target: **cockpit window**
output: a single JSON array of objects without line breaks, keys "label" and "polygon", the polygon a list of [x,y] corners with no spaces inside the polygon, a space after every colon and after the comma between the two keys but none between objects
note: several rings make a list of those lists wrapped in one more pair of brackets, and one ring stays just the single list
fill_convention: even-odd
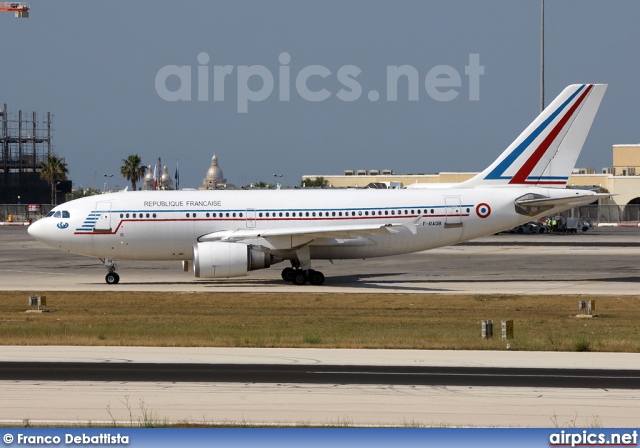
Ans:
[{"label": "cockpit window", "polygon": [[67,211],[62,211],[62,218],[70,218],[70,213]]},{"label": "cockpit window", "polygon": [[50,217],[54,215],[54,213],[55,212],[51,211],[44,217],[47,218],[45,217]]},{"label": "cockpit window", "polygon": [[61,213],[60,211],[56,211],[54,215],[52,216],[55,218],[59,218],[61,217]]}]

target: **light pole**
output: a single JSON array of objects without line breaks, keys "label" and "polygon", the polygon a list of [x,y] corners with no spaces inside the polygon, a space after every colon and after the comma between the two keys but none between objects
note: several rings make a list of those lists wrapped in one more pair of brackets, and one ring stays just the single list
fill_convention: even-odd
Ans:
[{"label": "light pole", "polygon": [[56,182],[55,186],[54,197],[54,208],[57,204],[57,201],[58,185],[62,182],[58,181],[60,182]]},{"label": "light pole", "polygon": [[276,189],[278,189],[278,191],[281,187],[281,185],[279,181],[279,178],[281,178],[284,176],[281,174],[273,174],[274,178],[275,176],[276,184]]},{"label": "light pole", "polygon": [[105,193],[109,191],[109,178],[113,177],[113,174],[104,174],[102,175],[106,178],[106,182]]},{"label": "light pole", "polygon": [[544,83],[544,76],[545,72],[544,67],[544,21],[545,15],[544,10],[545,4],[545,0],[541,0],[541,98],[540,103],[541,101],[541,113],[544,109],[545,105],[544,92],[545,88]]}]

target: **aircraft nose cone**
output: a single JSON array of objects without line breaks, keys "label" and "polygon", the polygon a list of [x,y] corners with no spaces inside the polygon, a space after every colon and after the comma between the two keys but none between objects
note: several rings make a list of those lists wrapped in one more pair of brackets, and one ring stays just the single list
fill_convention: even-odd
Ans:
[{"label": "aircraft nose cone", "polygon": [[28,227],[28,234],[32,237],[38,240],[40,240],[42,235],[42,223],[39,221],[37,221],[33,223]]}]

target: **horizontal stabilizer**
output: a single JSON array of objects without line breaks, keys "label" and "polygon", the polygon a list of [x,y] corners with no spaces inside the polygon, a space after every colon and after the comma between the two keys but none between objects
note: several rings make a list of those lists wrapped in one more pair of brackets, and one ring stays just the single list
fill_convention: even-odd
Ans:
[{"label": "horizontal stabilizer", "polygon": [[546,198],[524,199],[520,199],[516,200],[516,205],[531,207],[547,207],[568,206],[572,207],[589,204],[601,198],[607,198],[612,196],[611,194],[603,193],[591,193],[587,195],[579,193],[572,196],[568,196],[557,198]]}]

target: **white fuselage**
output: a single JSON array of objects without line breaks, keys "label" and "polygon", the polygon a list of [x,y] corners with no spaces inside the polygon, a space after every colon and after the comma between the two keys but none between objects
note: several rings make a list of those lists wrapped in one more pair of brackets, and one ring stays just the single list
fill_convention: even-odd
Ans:
[{"label": "white fuselage", "polygon": [[[42,219],[31,225],[29,234],[54,247],[73,253],[94,257],[125,260],[192,260],[193,246],[200,237],[220,231],[286,229],[298,229],[345,225],[396,225],[414,221],[415,233],[407,227],[394,227],[397,231],[350,237],[305,237],[309,245],[312,259],[345,259],[377,257],[415,252],[453,244],[508,229],[530,221],[538,217],[517,214],[513,201],[526,194],[533,193],[549,197],[566,196],[566,190],[532,187],[506,188],[433,188],[421,190],[329,189],[271,190],[156,191],[122,192],[87,197],[59,205],[53,210],[60,213]],[[298,236],[263,239],[256,235],[249,243],[265,246],[273,253],[285,258],[293,258]],[[547,210],[545,215],[559,210]]]}]

